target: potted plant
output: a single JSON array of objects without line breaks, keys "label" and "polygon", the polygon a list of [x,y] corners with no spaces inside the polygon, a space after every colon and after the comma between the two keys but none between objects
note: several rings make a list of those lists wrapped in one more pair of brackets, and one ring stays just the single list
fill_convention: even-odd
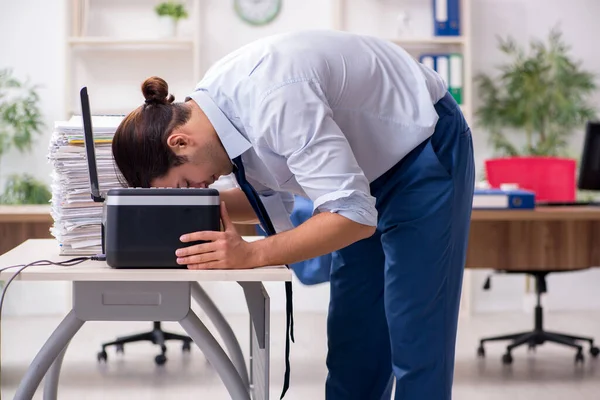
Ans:
[{"label": "potted plant", "polygon": [[[476,110],[476,117],[479,125],[487,130],[495,155],[502,159],[488,160],[486,172],[493,187],[491,176],[503,175],[513,183],[524,183],[521,187],[534,186],[539,189],[545,185],[563,186],[564,191],[575,194],[575,176],[570,176],[571,170],[575,171],[575,160],[569,156],[569,139],[574,132],[583,131],[586,121],[594,119],[597,114],[589,101],[589,96],[596,90],[595,75],[582,69],[580,62],[574,61],[569,53],[570,48],[563,42],[561,31],[554,27],[550,32],[546,43],[533,39],[526,50],[511,38],[499,39],[499,48],[508,58],[508,62],[498,67],[500,73],[495,76],[481,74],[475,77],[482,105]],[[566,181],[558,182],[561,173],[555,174],[551,180],[543,174],[551,174],[561,169]],[[560,201],[569,201],[574,199],[564,198]],[[495,172],[489,169],[494,164]]]},{"label": "potted plant", "polygon": [[[30,151],[35,135],[39,135],[44,125],[39,107],[39,97],[36,86],[32,86],[27,82],[22,82],[15,78],[10,69],[2,69],[0,73],[0,158],[13,148],[21,152]],[[46,185],[28,174],[16,174],[9,177],[3,192],[0,196],[0,203],[7,204],[42,204],[50,202],[51,194]]]},{"label": "potted plant", "polygon": [[162,2],[155,7],[155,12],[157,13],[163,32],[162,36],[169,37],[174,37],[177,33],[177,27],[179,20],[183,19],[188,17],[188,13],[183,3],[171,1]]}]

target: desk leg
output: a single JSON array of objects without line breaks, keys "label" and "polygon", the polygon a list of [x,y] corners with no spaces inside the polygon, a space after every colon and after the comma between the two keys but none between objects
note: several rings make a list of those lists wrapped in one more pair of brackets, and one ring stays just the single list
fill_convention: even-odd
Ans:
[{"label": "desk leg", "polygon": [[45,377],[44,381],[43,400],[56,400],[57,398],[58,387],[60,372],[63,360],[69,344],[68,343],[53,363]]},{"label": "desk leg", "polygon": [[243,289],[250,315],[250,386],[255,400],[269,400],[270,351],[270,299],[262,283],[260,282],[238,282]]},{"label": "desk leg", "polygon": [[244,383],[240,375],[231,361],[225,352],[210,332],[190,308],[189,313],[179,322],[186,332],[195,342],[219,375],[233,400],[250,400],[249,388]]},{"label": "desk leg", "polygon": [[219,334],[223,340],[230,357],[240,376],[245,386],[249,389],[249,378],[245,360],[239,343],[232,329],[227,321],[214,303],[198,282],[191,282],[191,292],[194,299],[201,307],[213,323]]},{"label": "desk leg", "polygon": [[76,317],[72,309],[55,330],[40,350],[28,369],[17,390],[14,400],[25,400],[32,399],[42,379],[50,367],[84,323],[84,321]]}]

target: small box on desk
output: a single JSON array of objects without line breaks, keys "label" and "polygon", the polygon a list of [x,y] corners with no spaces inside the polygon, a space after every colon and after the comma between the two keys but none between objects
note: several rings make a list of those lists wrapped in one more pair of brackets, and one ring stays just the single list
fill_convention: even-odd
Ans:
[{"label": "small box on desk", "polygon": [[510,190],[494,189],[475,189],[473,199],[473,209],[535,209],[535,193],[531,191],[519,189]]}]

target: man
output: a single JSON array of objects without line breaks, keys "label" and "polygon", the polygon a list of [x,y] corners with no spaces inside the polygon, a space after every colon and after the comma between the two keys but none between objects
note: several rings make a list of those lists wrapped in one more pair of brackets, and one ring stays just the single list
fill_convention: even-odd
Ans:
[{"label": "man", "polygon": [[[451,398],[458,311],[474,184],[474,169],[471,131],[439,75],[417,62],[398,46],[380,39],[333,31],[311,31],[278,35],[253,42],[223,58],[213,66],[184,103],[173,103],[165,80],[150,77],[141,87],[147,101],[124,119],[115,136],[112,149],[118,167],[130,186],[206,187],[222,176],[235,172],[245,191],[234,189],[222,192],[222,216],[226,232],[198,232],[183,236],[182,241],[203,240],[208,242],[178,251],[178,262],[193,268],[244,268],[293,263],[332,253],[329,306],[326,399],[389,399],[394,376],[396,400],[442,400]],[[232,222],[256,222],[258,218],[278,233],[258,242],[247,243],[234,231]],[[289,220],[294,194],[309,198],[314,203],[314,216],[295,228]],[[249,184],[258,192],[268,216],[264,215]]]}]

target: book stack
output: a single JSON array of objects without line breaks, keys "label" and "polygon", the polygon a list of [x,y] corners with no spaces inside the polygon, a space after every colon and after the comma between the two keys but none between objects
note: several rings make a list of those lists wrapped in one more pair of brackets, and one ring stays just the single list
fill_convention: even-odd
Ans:
[{"label": "book stack", "polygon": [[[50,142],[48,158],[53,167],[51,188],[52,192],[51,213],[54,220],[50,233],[59,241],[61,255],[92,255],[101,253],[101,239],[102,203],[94,202],[91,197],[87,159],[84,144],[83,122],[81,116],[74,116],[68,121],[56,122]],[[114,134],[123,116],[92,116],[92,122],[100,187],[103,193],[112,188],[122,187],[118,172],[112,157],[111,145]]]}]

